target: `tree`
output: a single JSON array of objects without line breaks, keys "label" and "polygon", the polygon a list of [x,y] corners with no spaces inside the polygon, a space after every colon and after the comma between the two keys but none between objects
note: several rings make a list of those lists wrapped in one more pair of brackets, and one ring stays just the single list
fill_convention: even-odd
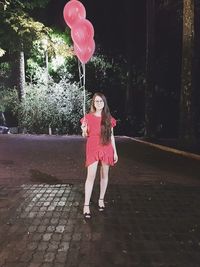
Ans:
[{"label": "tree", "polygon": [[182,45],[182,63],[181,84],[180,107],[179,135],[179,143],[187,147],[193,147],[196,143],[195,129],[194,110],[195,106],[194,101],[194,83],[193,74],[194,68],[193,70],[194,50],[194,0],[183,0],[183,22]]},{"label": "tree", "polygon": [[[32,48],[27,55],[27,64],[26,75],[28,83],[38,83],[47,84],[48,79],[49,75],[57,82],[62,78],[62,74],[60,78],[60,71],[64,66],[68,58],[72,58],[74,54],[71,47],[67,44],[68,40],[66,40],[66,35],[55,30],[54,30],[49,34],[48,38],[38,40],[33,42]],[[65,70],[62,71],[65,73],[66,74]]]},{"label": "tree", "polygon": [[10,56],[12,64],[13,70],[13,85],[17,87],[19,94],[19,98],[22,99],[25,95],[25,71],[24,52],[26,49],[30,49],[33,41],[48,35],[49,29],[41,23],[36,21],[28,15],[28,11],[36,7],[42,7],[49,1],[45,0],[41,1],[35,0],[30,3],[26,3],[26,1],[18,0],[8,1],[6,8],[0,10],[0,21],[1,25],[0,36],[0,44],[3,49],[7,51]]},{"label": "tree", "polygon": [[128,2],[125,6],[125,13],[127,22],[127,26],[125,28],[126,48],[126,54],[127,68],[126,72],[127,80],[126,86],[125,101],[125,116],[127,121],[132,115],[133,107],[133,55],[132,38],[133,40],[132,28],[134,27],[132,11],[131,0],[126,1]]},{"label": "tree", "polygon": [[199,117],[200,111],[200,89],[199,91],[200,85],[200,77],[199,73],[200,65],[200,2],[199,0],[195,0],[194,17],[194,56],[193,69],[194,87],[195,95],[194,93],[195,103],[195,107],[196,105],[195,112],[195,120],[197,136],[200,137],[200,115]]},{"label": "tree", "polygon": [[146,3],[146,57],[146,78],[145,99],[145,137],[151,138],[155,136],[154,110],[155,80],[155,71],[154,67],[155,55],[155,0],[147,0]]}]

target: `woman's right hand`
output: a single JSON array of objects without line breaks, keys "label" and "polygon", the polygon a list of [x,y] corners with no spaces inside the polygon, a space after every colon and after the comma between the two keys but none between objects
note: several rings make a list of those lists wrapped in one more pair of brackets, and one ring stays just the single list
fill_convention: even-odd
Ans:
[{"label": "woman's right hand", "polygon": [[118,155],[116,151],[114,153],[114,163],[115,165],[118,161]]},{"label": "woman's right hand", "polygon": [[87,123],[85,122],[83,122],[81,126],[82,134],[83,137],[87,137],[88,136],[87,129]]}]

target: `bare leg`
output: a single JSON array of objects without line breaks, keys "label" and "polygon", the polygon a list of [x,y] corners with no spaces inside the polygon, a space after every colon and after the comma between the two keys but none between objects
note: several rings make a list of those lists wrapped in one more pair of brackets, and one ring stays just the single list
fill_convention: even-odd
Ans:
[{"label": "bare leg", "polygon": [[102,164],[100,170],[100,189],[99,206],[101,207],[105,207],[104,202],[104,197],[107,189],[108,181],[109,165],[106,164],[102,162]]},{"label": "bare leg", "polygon": [[85,184],[85,200],[84,204],[83,213],[90,213],[90,207],[89,209],[90,200],[92,192],[95,179],[96,175],[97,168],[98,164],[98,161],[95,162],[88,166],[87,172],[87,176]]}]

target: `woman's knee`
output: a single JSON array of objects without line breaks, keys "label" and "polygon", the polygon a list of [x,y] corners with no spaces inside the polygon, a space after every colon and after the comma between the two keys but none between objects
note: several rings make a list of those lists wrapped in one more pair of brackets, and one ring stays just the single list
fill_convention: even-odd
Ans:
[{"label": "woman's knee", "polygon": [[90,181],[94,181],[96,176],[98,162],[94,162],[94,163],[88,166],[87,175],[87,180]]},{"label": "woman's knee", "polygon": [[94,182],[95,178],[96,175],[90,175],[92,174],[88,175],[87,174],[86,182]]},{"label": "woman's knee", "polygon": [[108,178],[109,169],[109,165],[105,164],[102,164],[101,169],[101,178],[103,179],[106,178],[104,179]]},{"label": "woman's knee", "polygon": [[103,181],[107,181],[108,180],[108,176],[101,176],[100,180]]}]

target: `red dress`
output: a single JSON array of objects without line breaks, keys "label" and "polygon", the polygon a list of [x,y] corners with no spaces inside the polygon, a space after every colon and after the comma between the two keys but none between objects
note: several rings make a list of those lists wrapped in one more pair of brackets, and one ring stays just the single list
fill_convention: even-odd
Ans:
[{"label": "red dress", "polygon": [[[110,141],[110,143],[106,145],[102,145],[100,142],[101,119],[101,117],[96,116],[92,113],[88,113],[85,117],[81,119],[81,123],[83,123],[85,118],[85,120],[87,124],[87,129],[88,133],[86,147],[86,167],[93,163],[97,161],[100,161],[112,166],[114,165],[114,150],[112,145]],[[116,121],[112,116],[111,118],[111,127],[115,127],[116,125]]]}]

